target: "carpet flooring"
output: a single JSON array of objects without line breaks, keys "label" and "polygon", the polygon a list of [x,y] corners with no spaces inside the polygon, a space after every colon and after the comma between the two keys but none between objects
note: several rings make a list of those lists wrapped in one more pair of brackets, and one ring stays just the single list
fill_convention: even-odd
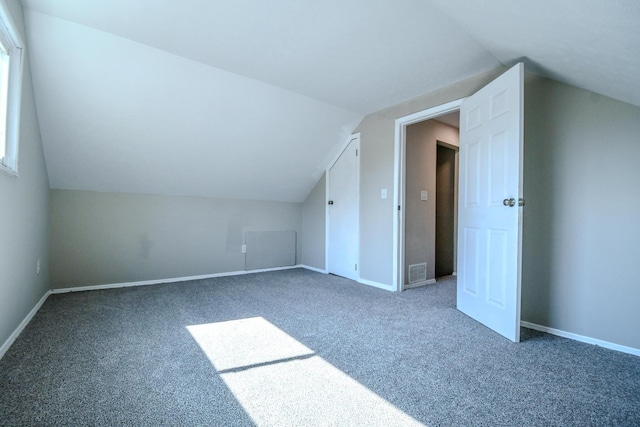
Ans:
[{"label": "carpet flooring", "polygon": [[640,358],[523,328],[521,344],[512,343],[455,310],[455,277],[444,278],[436,284],[399,293],[386,292],[334,276],[298,269],[170,284],[51,295],[0,362],[0,425],[186,425],[237,426],[339,425],[516,426],[640,426]]}]

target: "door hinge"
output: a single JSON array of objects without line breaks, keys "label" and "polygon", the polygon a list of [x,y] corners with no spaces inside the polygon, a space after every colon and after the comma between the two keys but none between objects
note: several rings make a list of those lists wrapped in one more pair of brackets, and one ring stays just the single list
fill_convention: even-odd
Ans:
[{"label": "door hinge", "polygon": [[357,271],[357,264],[355,264],[355,271]]},{"label": "door hinge", "polygon": [[401,209],[401,207],[399,204],[398,206],[398,211],[402,210]]},{"label": "door hinge", "polygon": [[356,158],[358,155],[359,150],[357,148],[356,150]]}]

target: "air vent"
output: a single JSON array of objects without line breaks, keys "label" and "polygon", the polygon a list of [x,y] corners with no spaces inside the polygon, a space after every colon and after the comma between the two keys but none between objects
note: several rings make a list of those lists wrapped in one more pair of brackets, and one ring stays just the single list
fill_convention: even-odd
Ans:
[{"label": "air vent", "polygon": [[409,284],[426,281],[426,263],[417,264],[409,265],[409,276],[408,278]]}]

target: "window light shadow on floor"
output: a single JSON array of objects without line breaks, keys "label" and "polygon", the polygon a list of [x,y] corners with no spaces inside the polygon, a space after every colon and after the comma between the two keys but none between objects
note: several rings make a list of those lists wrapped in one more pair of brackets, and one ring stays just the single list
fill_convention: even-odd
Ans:
[{"label": "window light shadow on floor", "polygon": [[422,424],[318,356],[310,349],[263,318],[256,317],[230,321],[188,326],[188,330],[204,352],[235,397],[256,425],[369,425],[373,423],[380,425],[422,426]]}]

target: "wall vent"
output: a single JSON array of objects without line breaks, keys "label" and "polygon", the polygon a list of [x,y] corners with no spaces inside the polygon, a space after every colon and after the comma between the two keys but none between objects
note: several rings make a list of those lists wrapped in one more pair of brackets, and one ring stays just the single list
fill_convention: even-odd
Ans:
[{"label": "wall vent", "polygon": [[426,263],[421,263],[419,264],[409,265],[409,275],[408,280],[409,284],[426,281],[426,267],[427,267]]},{"label": "wall vent", "polygon": [[249,271],[252,270],[290,266],[296,265],[296,232],[291,230],[285,231],[247,231],[245,235],[245,244],[243,245],[245,250],[245,270]]}]

